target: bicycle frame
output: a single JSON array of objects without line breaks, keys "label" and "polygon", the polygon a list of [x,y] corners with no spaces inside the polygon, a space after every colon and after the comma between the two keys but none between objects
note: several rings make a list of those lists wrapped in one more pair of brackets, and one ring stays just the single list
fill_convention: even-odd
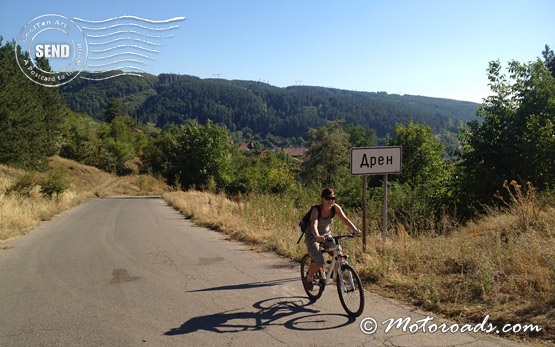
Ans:
[{"label": "bicycle frame", "polygon": [[[342,264],[348,263],[347,256],[343,255],[343,260],[341,261],[338,260],[339,256],[339,252],[340,246],[339,239],[347,237],[353,237],[353,234],[346,234],[342,235],[338,235],[333,237],[335,241],[335,248],[331,249],[326,250],[326,249],[321,250],[322,253],[331,253],[331,262],[326,262],[323,267],[324,267],[325,279],[325,284],[333,284],[332,274],[335,274],[335,279],[340,280],[344,291],[346,290],[345,281],[342,274],[341,268]],[[349,281],[352,287],[353,279],[350,277]]]},{"label": "bicycle frame", "polygon": [[[364,292],[360,278],[352,266],[348,263],[347,258],[341,251],[340,239],[346,237],[354,237],[354,234],[333,236],[334,242],[334,246],[324,250],[321,243],[319,252],[326,253],[331,256],[331,260],[326,260],[320,269],[314,276],[315,283],[310,287],[306,285],[306,278],[312,266],[312,260],[309,254],[305,254],[301,261],[301,278],[303,282],[304,289],[310,300],[316,301],[321,297],[327,284],[332,284],[335,282],[340,300],[343,307],[349,316],[353,317],[357,317],[361,315],[364,309]],[[326,239],[330,242],[330,237]]]}]

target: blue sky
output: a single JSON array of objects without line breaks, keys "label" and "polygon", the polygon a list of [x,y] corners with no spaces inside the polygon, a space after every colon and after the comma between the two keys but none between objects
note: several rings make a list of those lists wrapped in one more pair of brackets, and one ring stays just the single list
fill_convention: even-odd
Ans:
[{"label": "blue sky", "polygon": [[184,16],[172,38],[167,41],[148,68],[149,73],[158,74],[167,72],[192,75],[200,77],[263,81],[279,87],[299,84],[354,90],[430,96],[481,102],[489,93],[486,70],[489,61],[499,59],[503,64],[512,59],[527,63],[539,57],[546,43],[555,50],[555,1],[543,0],[502,1],[398,0],[381,1],[345,0],[339,1],[317,0],[266,0],[124,1],[54,1],[36,0],[16,1],[0,0],[0,33],[6,41],[17,38],[18,33],[31,19],[46,14],[57,14],[72,18],[99,20],[126,15],[131,15],[153,20],[161,20]]}]

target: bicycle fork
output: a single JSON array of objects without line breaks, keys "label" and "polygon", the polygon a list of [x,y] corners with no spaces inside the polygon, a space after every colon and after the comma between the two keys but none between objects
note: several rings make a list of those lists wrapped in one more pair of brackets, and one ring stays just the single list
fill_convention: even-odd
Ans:
[{"label": "bicycle fork", "polygon": [[343,273],[341,270],[341,263],[339,263],[337,267],[337,280],[340,281],[341,286],[341,290],[345,293],[354,291],[355,290],[355,286],[352,274],[349,270],[347,278],[344,278]]}]

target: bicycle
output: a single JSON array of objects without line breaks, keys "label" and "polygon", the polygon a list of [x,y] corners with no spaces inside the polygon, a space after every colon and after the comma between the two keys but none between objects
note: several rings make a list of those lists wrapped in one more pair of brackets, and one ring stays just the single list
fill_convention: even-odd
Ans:
[{"label": "bicycle", "polygon": [[[331,249],[322,249],[322,243],[320,243],[320,250],[323,254],[327,254],[331,255],[331,260],[327,260],[323,268],[314,275],[314,285],[311,291],[304,286],[305,291],[311,301],[317,301],[322,295],[326,285],[336,283],[339,299],[344,309],[350,317],[357,317],[361,315],[364,309],[365,298],[360,278],[354,268],[349,265],[346,255],[342,254],[339,240],[347,237],[352,239],[355,235],[351,233],[329,237],[328,240],[334,239],[335,243],[335,247]],[[312,262],[312,260],[309,254],[305,254],[301,262],[301,278],[303,285],[305,280]]]}]

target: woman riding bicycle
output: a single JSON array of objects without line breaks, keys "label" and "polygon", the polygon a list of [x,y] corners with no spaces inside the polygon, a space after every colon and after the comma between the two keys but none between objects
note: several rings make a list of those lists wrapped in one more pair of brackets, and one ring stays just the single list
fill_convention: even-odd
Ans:
[{"label": "woman riding bicycle", "polygon": [[335,193],[333,189],[328,187],[323,190],[321,194],[321,204],[312,208],[310,219],[310,223],[305,233],[305,243],[309,254],[312,260],[304,285],[308,290],[312,290],[313,284],[313,277],[319,270],[323,268],[324,262],[324,258],[319,247],[319,243],[323,243],[325,249],[332,248],[335,244],[333,240],[328,241],[326,238],[330,236],[331,223],[334,216],[337,215],[344,224],[354,232],[355,236],[360,235],[360,230],[348,219],[340,206],[335,203]]}]

